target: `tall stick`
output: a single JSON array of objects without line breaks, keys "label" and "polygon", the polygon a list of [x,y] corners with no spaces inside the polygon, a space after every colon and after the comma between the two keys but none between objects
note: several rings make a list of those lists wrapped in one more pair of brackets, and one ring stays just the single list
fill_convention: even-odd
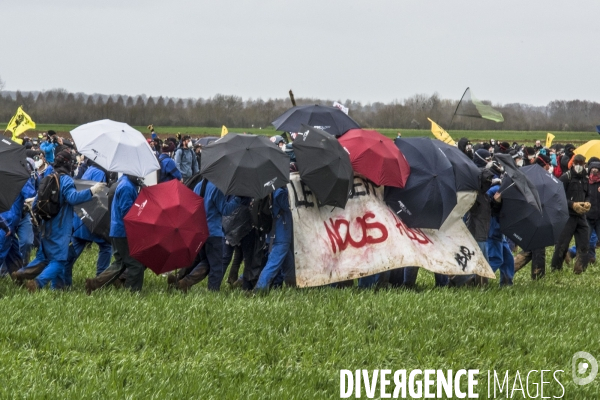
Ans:
[{"label": "tall stick", "polygon": [[453,120],[460,105],[464,97],[464,96],[469,89],[469,87],[467,87],[458,103],[454,113],[452,116],[451,121],[447,130],[447,131],[450,130],[451,126],[452,126]]}]

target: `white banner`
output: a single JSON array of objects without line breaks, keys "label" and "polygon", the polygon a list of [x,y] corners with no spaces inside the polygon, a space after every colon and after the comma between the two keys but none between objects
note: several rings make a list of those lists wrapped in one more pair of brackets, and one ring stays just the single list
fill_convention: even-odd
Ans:
[{"label": "white banner", "polygon": [[299,175],[294,173],[288,185],[290,203],[294,224],[294,246],[297,284],[301,287],[319,286],[341,281],[358,278],[401,267],[418,266],[433,272],[449,275],[475,274],[492,279],[496,277],[474,239],[465,226],[462,217],[475,201],[475,192],[459,192],[457,205],[440,230],[408,228],[402,221],[383,201],[383,189],[360,177],[355,176],[353,197],[349,199],[345,209],[329,207],[318,208],[310,189],[300,181]]}]

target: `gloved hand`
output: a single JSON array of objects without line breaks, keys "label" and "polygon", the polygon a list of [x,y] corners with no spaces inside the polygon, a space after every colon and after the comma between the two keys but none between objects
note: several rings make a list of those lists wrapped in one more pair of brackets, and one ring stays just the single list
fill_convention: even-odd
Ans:
[{"label": "gloved hand", "polygon": [[30,206],[31,206],[35,198],[36,197],[30,197],[32,198],[27,198],[25,201],[26,204]]},{"label": "gloved hand", "polygon": [[587,202],[584,202],[583,205],[584,208],[586,213],[590,210],[591,206],[591,203]]},{"label": "gloved hand", "polygon": [[492,181],[492,186],[499,185],[501,185],[502,181],[500,178],[493,178]]},{"label": "gloved hand", "polygon": [[95,195],[100,192],[106,187],[106,183],[102,182],[98,182],[90,188],[92,195]]},{"label": "gloved hand", "polygon": [[582,202],[575,202],[572,207],[575,212],[579,214],[584,214],[587,212],[584,206],[584,203]]}]

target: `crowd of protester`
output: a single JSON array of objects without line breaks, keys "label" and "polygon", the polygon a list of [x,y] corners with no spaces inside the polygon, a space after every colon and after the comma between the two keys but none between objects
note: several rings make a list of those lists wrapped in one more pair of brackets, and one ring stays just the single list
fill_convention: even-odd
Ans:
[{"label": "crowd of protester", "polygon": [[[144,184],[141,177],[126,175],[118,176],[77,153],[74,144],[49,130],[37,138],[24,140],[30,177],[10,210],[0,214],[0,227],[5,233],[0,240],[0,263],[3,273],[33,293],[47,285],[54,289],[69,289],[73,284],[73,269],[84,250],[93,244],[97,247],[96,276],[86,279],[85,287],[88,294],[110,285],[139,292],[143,286],[145,266],[130,255],[124,220]],[[178,135],[161,140],[150,125],[152,135],[148,142],[159,162],[158,183],[179,179],[204,199],[209,232],[209,237],[192,265],[167,275],[168,287],[185,291],[207,278],[209,290],[219,291],[229,266],[228,285],[254,293],[295,283],[292,217],[286,187],[279,188],[265,199],[254,199],[224,195],[214,184],[199,175],[203,145],[188,136]],[[500,271],[500,286],[512,285],[515,273],[531,261],[531,279],[540,279],[546,274],[546,248],[520,252],[501,232],[498,217],[503,204],[499,190],[504,174],[503,168],[494,158],[494,154],[509,154],[517,167],[536,164],[563,182],[569,208],[569,219],[553,253],[551,270],[558,270],[575,258],[573,271],[580,275],[595,258],[595,248],[600,227],[600,159],[573,155],[573,144],[543,147],[538,139],[533,146],[494,141],[473,143],[463,137],[456,146],[480,169],[480,186],[475,203],[465,216],[466,225],[494,271]],[[111,217],[109,241],[91,232],[74,211],[73,206],[86,202],[109,184],[109,204]],[[407,267],[358,279],[358,287],[415,286],[419,268]],[[46,220],[40,219],[34,212],[39,192],[50,175],[59,177],[59,213]],[[484,285],[486,280],[477,276],[447,276],[435,274],[436,286]],[[297,172],[292,147],[279,135],[272,140],[290,156],[290,172]],[[89,189],[76,191],[74,178],[98,182]],[[354,281],[332,284],[336,287],[353,286]],[[239,229],[228,228],[245,224],[248,228],[241,235]],[[569,248],[573,236],[576,244]]]}]

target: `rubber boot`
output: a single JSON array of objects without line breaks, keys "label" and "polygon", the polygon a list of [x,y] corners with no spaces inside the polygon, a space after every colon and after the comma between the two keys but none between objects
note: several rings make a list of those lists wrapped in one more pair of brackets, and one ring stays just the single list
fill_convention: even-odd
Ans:
[{"label": "rubber boot", "polygon": [[515,273],[524,267],[531,259],[531,252],[521,252],[515,256],[514,261],[514,265]]},{"label": "rubber boot", "polygon": [[30,280],[25,283],[25,287],[30,293],[34,293],[38,290],[38,286],[36,281],[34,280]]}]

